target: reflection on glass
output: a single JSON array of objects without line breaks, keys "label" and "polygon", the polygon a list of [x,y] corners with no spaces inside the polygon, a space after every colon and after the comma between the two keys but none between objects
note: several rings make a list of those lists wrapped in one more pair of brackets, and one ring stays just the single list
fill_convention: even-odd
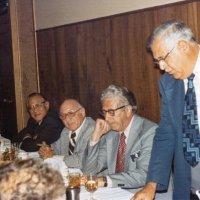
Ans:
[{"label": "reflection on glass", "polygon": [[93,193],[97,190],[98,186],[98,179],[96,175],[90,175],[92,174],[88,175],[85,183],[85,187],[88,192],[90,192],[90,200],[95,200],[94,196],[93,198]]}]

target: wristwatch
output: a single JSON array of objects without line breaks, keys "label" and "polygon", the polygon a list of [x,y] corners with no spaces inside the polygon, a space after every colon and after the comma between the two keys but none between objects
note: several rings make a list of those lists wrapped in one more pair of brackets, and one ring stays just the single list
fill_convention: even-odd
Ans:
[{"label": "wristwatch", "polygon": [[104,187],[107,187],[107,177],[103,176],[102,179],[103,177]]}]

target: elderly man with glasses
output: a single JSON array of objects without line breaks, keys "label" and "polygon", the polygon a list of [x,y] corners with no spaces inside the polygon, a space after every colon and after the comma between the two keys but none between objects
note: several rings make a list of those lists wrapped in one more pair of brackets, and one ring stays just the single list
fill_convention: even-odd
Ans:
[{"label": "elderly man with glasses", "polygon": [[54,142],[58,139],[63,128],[63,124],[59,118],[58,114],[54,111],[50,109],[50,105],[49,103],[43,95],[39,93],[32,93],[28,96],[27,101],[27,110],[30,116],[30,117],[27,123],[27,126],[22,130],[15,136],[14,141],[19,143],[21,148],[22,149],[28,152],[32,152],[40,150],[38,144],[45,142],[46,144],[50,144]]},{"label": "elderly man with glasses", "polygon": [[147,183],[144,188],[133,197],[132,200],[153,200],[157,190],[158,191],[168,188],[169,177],[171,170],[171,164],[173,167],[173,197],[170,199],[177,200],[197,200],[200,196],[200,133],[199,129],[200,107],[200,49],[199,45],[196,41],[193,32],[186,24],[181,21],[175,20],[169,20],[158,26],[149,37],[148,46],[152,53],[154,58],[158,61],[160,69],[165,71],[159,82],[160,91],[162,98],[162,103],[161,120],[155,136],[147,179]]},{"label": "elderly man with glasses", "polygon": [[63,160],[68,167],[70,167],[82,169],[82,157],[86,147],[89,139],[94,129],[95,123],[93,119],[89,117],[86,117],[85,109],[77,100],[73,99],[67,99],[60,105],[60,118],[65,126],[66,127],[62,130],[60,138],[50,146],[44,145],[40,148],[39,152],[40,156],[45,159],[54,157],[56,159]]},{"label": "elderly man with glasses", "polygon": [[83,164],[83,173],[91,173],[99,175],[99,186],[118,187],[133,189],[140,188],[145,184],[154,135],[157,125],[150,121],[137,115],[136,114],[136,100],[132,92],[123,87],[120,87],[115,85],[111,85],[103,91],[101,95],[102,113],[104,119],[97,119],[95,128],[84,155]]}]

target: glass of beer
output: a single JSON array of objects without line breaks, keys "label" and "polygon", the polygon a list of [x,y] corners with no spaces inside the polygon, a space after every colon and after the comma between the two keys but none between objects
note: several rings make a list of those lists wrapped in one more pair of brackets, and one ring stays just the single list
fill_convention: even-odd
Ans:
[{"label": "glass of beer", "polygon": [[94,196],[93,198],[93,193],[97,190],[98,186],[98,179],[96,175],[93,175],[91,174],[87,176],[85,184],[85,187],[88,192],[90,192],[90,199],[88,200],[95,200]]},{"label": "glass of beer", "polygon": [[73,188],[80,187],[80,177],[81,179],[80,173],[76,172],[70,172],[68,175],[68,186],[69,188]]}]

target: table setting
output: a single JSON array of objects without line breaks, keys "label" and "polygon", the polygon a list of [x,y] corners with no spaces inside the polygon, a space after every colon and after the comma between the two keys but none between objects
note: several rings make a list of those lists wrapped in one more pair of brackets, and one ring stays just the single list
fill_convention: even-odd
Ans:
[{"label": "table setting", "polygon": [[[65,186],[66,186],[66,194],[64,194],[61,200],[114,200],[112,199],[119,200],[130,200],[133,195],[133,193],[119,187],[116,188],[100,187],[97,186],[97,180],[96,176],[89,174],[83,176],[87,177],[84,186],[81,186],[81,177],[83,174],[80,169],[72,168],[68,168],[63,160],[58,159],[54,158],[48,158],[43,161],[48,164],[53,168],[58,170],[62,174]],[[26,158],[41,159],[38,152],[26,152],[20,149],[20,145],[10,142],[10,140],[0,136],[0,161],[12,161],[16,159],[28,159]],[[172,189],[168,193],[156,194],[155,200],[170,200],[172,195]]]}]

